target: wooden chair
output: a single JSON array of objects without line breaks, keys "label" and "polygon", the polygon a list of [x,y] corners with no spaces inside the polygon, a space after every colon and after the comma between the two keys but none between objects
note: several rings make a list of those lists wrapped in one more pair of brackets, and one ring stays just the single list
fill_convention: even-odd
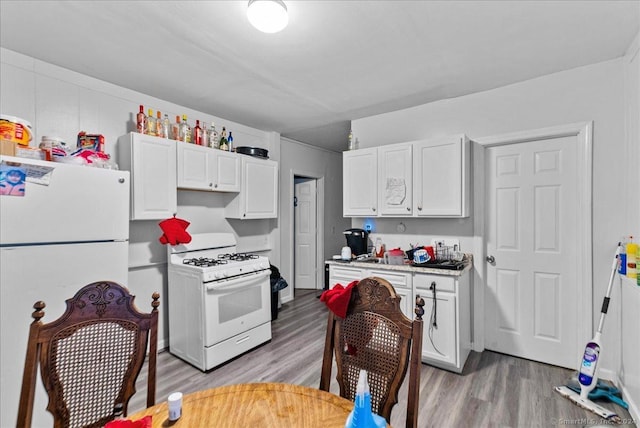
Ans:
[{"label": "wooden chair", "polygon": [[128,401],[136,391],[135,382],[144,362],[149,343],[147,407],[155,405],[155,383],[159,294],[153,293],[151,314],[140,313],[134,305],[134,298],[125,287],[113,282],[103,281],[86,285],[77,292],[73,298],[66,300],[66,311],[60,318],[47,324],[40,322],[44,315],[45,302],[39,301],[34,304],[33,321],[30,328],[19,406],[17,427],[31,427],[38,363],[40,372],[49,399],[47,410],[54,416],[54,427],[101,427],[112,419],[115,405],[122,404],[126,416]]},{"label": "wooden chair", "polygon": [[337,369],[337,379],[342,397],[355,401],[356,388],[360,369],[367,370],[371,395],[372,411],[384,417],[389,424],[392,408],[398,401],[398,393],[410,365],[406,427],[417,428],[422,340],[422,320],[424,300],[420,298],[416,299],[416,318],[412,321],[403,314],[399,306],[400,297],[396,293],[392,285],[382,278],[370,277],[362,280],[353,288],[347,312],[347,316],[343,319],[329,312],[320,386],[321,390],[329,391],[333,358],[335,353]]}]

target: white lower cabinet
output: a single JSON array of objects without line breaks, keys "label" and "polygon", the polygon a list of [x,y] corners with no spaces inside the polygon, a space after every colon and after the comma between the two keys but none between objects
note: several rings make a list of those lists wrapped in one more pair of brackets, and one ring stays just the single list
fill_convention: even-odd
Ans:
[{"label": "white lower cabinet", "polygon": [[378,277],[387,280],[394,288],[397,294],[400,298],[400,306],[402,311],[408,318],[413,319],[414,302],[412,292],[412,274],[393,271],[377,269],[367,269],[330,265],[329,287],[332,288],[338,283],[344,286],[355,280],[359,280],[368,277]]},{"label": "white lower cabinet", "polygon": [[461,373],[471,348],[470,337],[470,301],[469,274],[465,273],[459,277],[455,277],[415,273],[414,278],[414,297],[420,296],[425,300],[423,323],[422,361],[428,364],[456,372]]},{"label": "white lower cabinet", "polygon": [[378,277],[385,279],[395,288],[397,294],[400,298],[400,307],[404,315],[410,319],[414,319],[414,300],[412,294],[412,277],[411,273],[406,273],[394,271],[377,269],[372,269],[367,271],[367,276]]},{"label": "white lower cabinet", "polygon": [[355,280],[359,280],[363,278],[363,274],[362,269],[343,266],[330,265],[329,284],[329,289],[333,288],[336,284],[340,284],[345,287],[351,282]]}]

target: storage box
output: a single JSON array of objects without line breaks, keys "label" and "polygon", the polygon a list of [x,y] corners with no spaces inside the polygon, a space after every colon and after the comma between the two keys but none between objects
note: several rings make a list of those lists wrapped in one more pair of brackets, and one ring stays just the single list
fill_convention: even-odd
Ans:
[{"label": "storage box", "polygon": [[16,156],[16,144],[12,141],[7,140],[3,139],[0,139],[0,155],[15,156]]}]

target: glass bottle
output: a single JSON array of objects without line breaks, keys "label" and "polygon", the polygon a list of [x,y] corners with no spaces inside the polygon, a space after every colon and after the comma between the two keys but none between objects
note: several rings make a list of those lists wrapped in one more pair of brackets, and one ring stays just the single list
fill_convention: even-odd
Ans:
[{"label": "glass bottle", "polygon": [[156,135],[159,137],[165,138],[164,129],[162,125],[162,121],[161,112],[157,110],[156,114],[157,112],[156,118],[157,116],[156,123]]},{"label": "glass bottle", "polygon": [[172,140],[173,139],[177,141],[180,141],[180,116],[176,114],[176,122],[171,125],[172,130],[171,132],[172,136]]},{"label": "glass bottle", "polygon": [[220,134],[219,145],[219,149],[226,151],[228,150],[228,142],[226,134],[226,128],[223,126],[222,130]]},{"label": "glass bottle", "polygon": [[146,134],[149,135],[156,136],[156,120],[154,116],[153,115],[153,111],[152,109],[148,109],[147,124],[147,129]]},{"label": "glass bottle", "polygon": [[162,132],[165,138],[169,139],[172,138],[171,133],[171,124],[169,118],[167,114],[166,115],[165,113],[164,118],[162,121]]},{"label": "glass bottle", "polygon": [[182,117],[182,121],[180,125],[180,141],[191,143],[191,128],[188,124],[187,121],[187,117],[188,116],[184,115]]},{"label": "glass bottle", "polygon": [[139,111],[136,116],[137,132],[140,133],[144,134],[146,130],[146,117],[144,113],[144,109],[142,104],[139,107]]},{"label": "glass bottle", "polygon": [[208,146],[212,148],[218,149],[219,145],[218,134],[215,127],[215,125],[212,121],[209,131],[208,136],[209,141],[208,142]]},{"label": "glass bottle", "polygon": [[201,126],[202,140],[201,145],[203,146],[207,146],[208,144],[208,130],[206,124],[207,123],[203,121]]},{"label": "glass bottle", "polygon": [[202,138],[202,127],[201,129],[199,120],[196,120],[196,123],[194,128],[193,129],[193,143],[197,145],[203,145]]},{"label": "glass bottle", "polygon": [[355,148],[355,141],[354,139],[352,130],[350,130],[348,137],[348,150],[354,150]]},{"label": "glass bottle", "polygon": [[228,150],[231,151],[229,152],[234,151],[233,142],[233,138],[232,133],[233,132],[229,131],[228,144]]}]

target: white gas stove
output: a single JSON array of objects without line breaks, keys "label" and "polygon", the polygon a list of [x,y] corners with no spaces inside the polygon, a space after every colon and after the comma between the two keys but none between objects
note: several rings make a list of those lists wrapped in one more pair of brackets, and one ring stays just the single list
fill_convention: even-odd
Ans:
[{"label": "white gas stove", "polygon": [[226,233],[193,234],[191,243],[168,247],[169,299],[169,334],[170,352],[204,371],[219,365],[271,339],[271,320],[270,303],[271,295],[269,261],[267,257],[251,254],[237,253],[234,235]]}]

